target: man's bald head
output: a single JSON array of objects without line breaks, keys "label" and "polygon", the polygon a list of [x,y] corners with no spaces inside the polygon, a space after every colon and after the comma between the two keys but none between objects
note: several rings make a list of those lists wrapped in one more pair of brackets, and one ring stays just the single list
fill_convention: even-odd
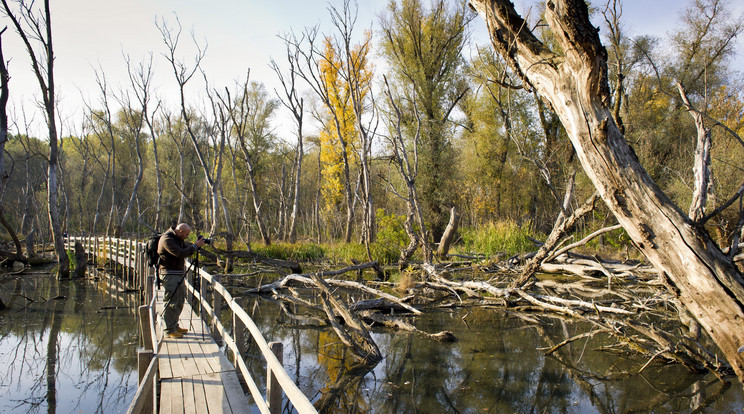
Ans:
[{"label": "man's bald head", "polygon": [[183,240],[184,240],[190,235],[191,229],[189,225],[185,223],[179,223],[175,228],[175,232],[177,236]]}]

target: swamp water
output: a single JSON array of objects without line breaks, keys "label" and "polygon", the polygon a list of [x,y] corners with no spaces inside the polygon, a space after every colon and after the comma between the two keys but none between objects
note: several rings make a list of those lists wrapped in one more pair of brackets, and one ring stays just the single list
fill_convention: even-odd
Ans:
[{"label": "swamp water", "polygon": [[[681,413],[698,412],[721,413],[744,413],[744,387],[734,376],[727,385],[712,375],[692,374],[682,366],[648,363],[647,359],[610,352],[617,341],[598,334],[566,345],[551,356],[545,356],[545,350],[571,337],[592,330],[589,325],[547,316],[516,314],[503,309],[467,308],[444,309],[407,320],[421,330],[431,333],[449,330],[459,339],[453,343],[442,343],[416,334],[373,328],[372,336],[385,358],[371,370],[355,366],[356,360],[344,347],[330,328],[320,328],[317,321],[299,319],[288,316],[295,310],[294,306],[249,296],[242,304],[269,341],[281,341],[284,345],[284,367],[322,412],[333,413],[620,413],[635,412]],[[254,363],[252,370],[258,383],[266,383],[262,364]],[[248,357],[259,355],[259,350],[249,348]]]},{"label": "swamp water", "polygon": [[[585,325],[532,315],[528,319],[499,309],[476,308],[443,310],[409,320],[419,328],[432,333],[449,329],[460,341],[445,344],[412,334],[374,329],[373,336],[385,357],[372,371],[355,365],[355,360],[338,341],[336,334],[318,321],[289,318],[284,310],[294,306],[249,296],[241,300],[268,340],[284,343],[284,364],[290,376],[298,382],[301,390],[330,413],[483,413],[559,412],[563,413],[682,412],[744,413],[744,395],[741,383],[732,378],[732,384],[726,386],[712,376],[693,375],[680,366],[661,366],[653,362],[634,375],[648,361],[597,350],[615,342],[599,335],[568,344],[550,358],[537,348],[549,347],[590,328]],[[91,278],[61,282],[43,273],[2,280],[2,298],[12,306],[0,314],[0,413],[52,412],[65,413],[124,413],[137,387],[136,354],[139,343],[135,314],[139,295],[110,287],[96,270],[91,270]],[[258,384],[265,384],[265,372],[257,349],[249,347],[247,359]]]},{"label": "swamp water", "polygon": [[5,277],[0,286],[2,297],[8,308],[0,312],[0,413],[118,413],[125,412],[137,389],[137,359],[136,352],[139,340],[135,315],[139,301],[139,294],[108,285],[106,276],[91,268],[89,278],[58,281],[48,273],[23,274],[12,278]]}]

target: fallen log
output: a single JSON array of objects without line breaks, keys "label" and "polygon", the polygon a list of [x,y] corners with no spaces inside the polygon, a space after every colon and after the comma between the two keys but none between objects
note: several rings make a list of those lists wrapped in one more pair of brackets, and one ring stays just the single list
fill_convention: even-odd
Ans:
[{"label": "fallen log", "polygon": [[[370,365],[375,365],[381,361],[383,357],[379,349],[374,341],[371,337],[367,328],[362,321],[357,318],[351,311],[332,294],[328,285],[320,276],[316,274],[312,278],[321,292],[321,299],[323,307],[331,325],[341,341],[365,364]],[[342,317],[343,325],[341,322],[338,317]]]},{"label": "fallen log", "polygon": [[212,260],[216,260],[218,255],[230,258],[240,258],[253,260],[270,266],[286,268],[295,273],[301,273],[302,269],[299,263],[293,261],[289,261],[269,258],[250,251],[235,250],[231,251],[222,250],[211,246],[211,250],[214,250],[215,254],[203,249],[201,249],[199,253]]},{"label": "fallen log", "polygon": [[406,312],[407,309],[393,302],[391,302],[383,298],[379,298],[373,299],[359,301],[352,304],[349,308],[352,312],[357,312],[371,310],[389,312]]},{"label": "fallen log", "polygon": [[441,342],[456,342],[457,340],[456,336],[451,331],[443,331],[433,334],[420,330],[414,326],[398,318],[382,315],[378,313],[367,311],[363,311],[359,313],[362,317],[371,321],[397,330],[401,330],[416,333]]},{"label": "fallen log", "polygon": [[[338,280],[334,279],[323,279],[329,284],[336,286],[359,290],[387,300],[394,303],[410,312],[417,314],[421,313],[418,309],[402,302],[396,297],[392,295],[370,287],[358,282]],[[296,283],[306,285],[315,285],[311,278],[315,274],[298,275],[300,274],[290,274],[275,282],[253,289],[249,289],[246,293],[266,293],[283,288],[291,283]],[[372,262],[350,266],[336,271],[327,271],[319,272],[317,275],[323,278],[327,276],[344,274],[348,272],[361,270],[377,266],[377,262]]]}]

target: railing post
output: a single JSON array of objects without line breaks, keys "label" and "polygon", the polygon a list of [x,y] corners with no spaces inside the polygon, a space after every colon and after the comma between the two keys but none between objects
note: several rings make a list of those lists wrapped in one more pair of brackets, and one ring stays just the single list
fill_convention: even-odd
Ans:
[{"label": "railing post", "polygon": [[140,264],[141,260],[140,257],[139,244],[135,239],[133,242],[134,267],[133,268],[133,288],[139,290],[141,293],[141,271]]},{"label": "railing post", "polygon": [[199,291],[201,299],[200,301],[199,308],[200,312],[199,312],[201,320],[206,323],[207,322],[205,314],[205,310],[203,304],[207,302],[206,295],[207,288],[206,286],[206,282],[205,278],[201,277],[199,272],[199,268],[195,266],[194,268],[195,278],[198,278],[199,282]]},{"label": "railing post", "polygon": [[[189,283],[192,287],[195,287],[195,283],[194,272],[193,270],[187,273],[187,279]],[[187,291],[187,296],[186,300],[190,303],[193,303],[194,295],[192,291]]]},{"label": "railing post", "polygon": [[[267,364],[267,403],[271,414],[281,414],[282,408],[282,390],[270,366]],[[280,342],[272,342],[267,344],[278,360],[280,364],[283,364],[283,344]]]},{"label": "railing post", "polygon": [[[119,261],[119,259],[121,248],[121,239],[117,237],[116,239],[115,256],[116,263],[115,264],[118,268],[123,270],[123,267]],[[123,275],[120,271],[119,276],[123,278]]]},{"label": "railing post", "polygon": [[133,260],[135,257],[133,251],[133,241],[129,238],[126,243],[127,247],[126,249],[127,265],[127,272],[128,278],[127,276],[129,287],[130,289],[134,288],[134,271],[135,269],[133,264]]},{"label": "railing post", "polygon": [[146,289],[146,286],[148,278],[148,272],[149,266],[147,266],[146,259],[144,256],[144,246],[138,242],[138,245],[140,249],[139,255],[140,257],[140,279],[139,281],[140,285],[140,289],[143,293]]},{"label": "railing post", "polygon": [[[138,353],[138,369],[139,379],[138,384],[140,384],[145,380],[145,376],[148,368],[153,358],[154,354],[152,350],[139,350]],[[153,409],[155,401],[155,398],[146,398],[144,406],[143,405],[141,413],[151,413],[155,411]]]},{"label": "railing post", "polygon": [[152,351],[152,342],[150,321],[149,312],[149,305],[143,305],[138,307],[139,315],[140,327],[142,342],[143,340],[142,346],[147,350]]},{"label": "railing post", "polygon": [[[233,338],[238,350],[238,354],[235,354],[233,363],[235,367],[238,367],[238,358],[242,359],[246,352],[245,335],[245,325],[240,317],[234,312],[232,316],[233,322]],[[238,298],[235,298],[236,304]]]},{"label": "railing post", "polygon": [[134,272],[133,273],[134,268],[132,266],[132,262],[133,256],[132,249],[133,245],[131,239],[127,239],[125,244],[126,246],[126,260],[127,278],[128,288],[134,288],[133,278]]},{"label": "railing post", "polygon": [[148,267],[147,276],[147,281],[145,287],[145,299],[146,303],[150,303],[153,297],[154,284],[156,275],[157,269],[154,269],[154,273],[149,270],[153,268]]},{"label": "railing post", "polygon": [[127,289],[131,287],[129,283],[129,278],[130,274],[129,267],[129,240],[126,239],[122,242],[124,251],[122,269],[123,267],[123,277],[125,281],[125,285]]},{"label": "railing post", "polygon": [[138,384],[142,382],[144,378],[149,365],[154,355],[153,351],[145,349],[146,350],[139,350],[137,355],[138,359]]},{"label": "railing post", "polygon": [[[214,314],[212,319],[211,324],[212,335],[218,345],[222,346],[222,338],[218,329],[217,328],[217,324],[220,320],[221,313],[222,309],[222,296],[213,286],[212,295],[213,303],[212,303]],[[213,276],[214,285],[221,284],[221,276],[222,275],[218,274]]]}]

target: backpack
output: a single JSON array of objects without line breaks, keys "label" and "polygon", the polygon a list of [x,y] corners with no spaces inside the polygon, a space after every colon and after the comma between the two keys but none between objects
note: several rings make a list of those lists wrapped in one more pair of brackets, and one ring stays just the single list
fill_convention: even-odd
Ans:
[{"label": "backpack", "polygon": [[153,267],[157,267],[159,261],[158,246],[159,241],[162,233],[156,233],[146,240],[146,247],[145,249],[146,253],[147,265]]}]

